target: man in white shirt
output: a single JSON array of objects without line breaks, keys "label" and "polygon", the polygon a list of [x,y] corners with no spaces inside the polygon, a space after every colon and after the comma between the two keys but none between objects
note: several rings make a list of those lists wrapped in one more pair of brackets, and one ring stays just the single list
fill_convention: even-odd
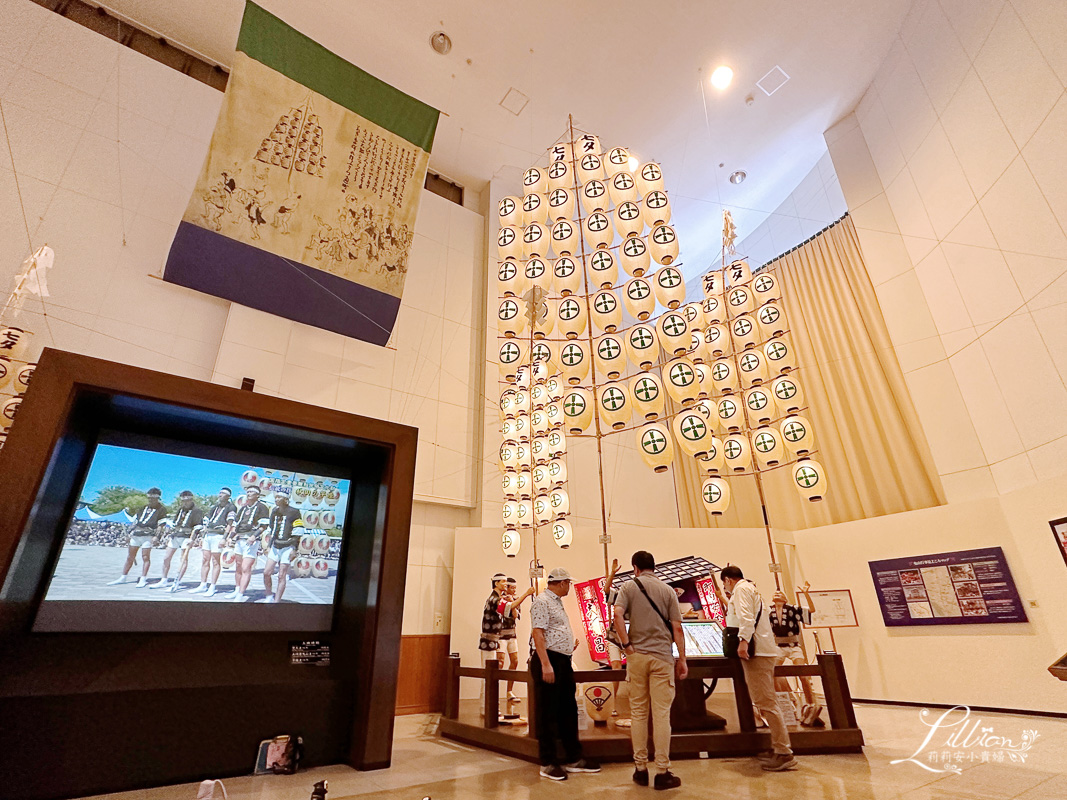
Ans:
[{"label": "man in white shirt", "polygon": [[792,752],[788,730],[778,706],[774,683],[774,669],[779,655],[767,609],[755,585],[744,578],[742,570],[735,566],[728,566],[719,573],[728,598],[726,626],[737,628],[739,640],[738,655],[742,661],[747,686],[752,702],[761,713],[770,727],[773,753],[760,758],[762,769],[769,771],[782,771],[795,768],[797,764]]}]

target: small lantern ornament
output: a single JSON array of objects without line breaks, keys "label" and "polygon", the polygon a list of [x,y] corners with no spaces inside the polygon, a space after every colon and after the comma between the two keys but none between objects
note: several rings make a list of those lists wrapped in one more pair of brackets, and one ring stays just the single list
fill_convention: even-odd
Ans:
[{"label": "small lantern ornament", "polygon": [[500,415],[501,421],[513,418],[515,413],[513,405],[514,399],[516,392],[515,388],[506,388],[501,393],[499,404]]},{"label": "small lantern ornament", "polygon": [[13,382],[17,371],[16,365],[8,358],[4,356],[0,356],[0,393],[5,393]]},{"label": "small lantern ornament", "polygon": [[637,429],[637,441],[643,460],[657,473],[665,472],[673,460],[674,448],[671,435],[666,426],[661,423],[650,423]]},{"label": "small lantern ornament", "polygon": [[648,247],[644,238],[639,235],[629,235],[620,246],[619,257],[623,270],[628,274],[634,277],[641,277],[645,275],[651,263]]},{"label": "small lantern ornament", "polygon": [[517,417],[522,414],[527,414],[532,410],[532,406],[528,389],[523,389],[520,382],[519,387],[515,392],[513,398],[513,405],[514,411],[513,418]]},{"label": "small lantern ornament", "polygon": [[573,254],[579,242],[579,234],[577,223],[569,219],[559,219],[552,224],[551,231],[552,250],[558,255]]},{"label": "small lantern ornament", "polygon": [[594,362],[597,369],[612,380],[617,379],[625,368],[625,352],[620,337],[614,334],[606,334],[597,340],[594,355]]},{"label": "small lantern ornament", "polygon": [[581,190],[581,201],[583,209],[587,214],[599,210],[605,210],[609,205],[609,196],[607,187],[603,181],[599,180],[590,180],[583,184]]},{"label": "small lantern ornament", "polygon": [[602,161],[598,154],[590,153],[578,155],[578,172],[579,180],[583,182],[594,179],[600,179],[604,177],[605,173]]},{"label": "small lantern ornament", "polygon": [[601,289],[608,289],[614,286],[618,279],[618,266],[614,255],[610,249],[603,247],[595,250],[589,258],[590,280],[593,285]]},{"label": "small lantern ornament", "polygon": [[573,535],[573,529],[571,523],[564,519],[557,519],[552,525],[552,534],[554,542],[562,549],[568,549],[572,541]]},{"label": "small lantern ornament", "polygon": [[774,380],[771,386],[771,391],[776,406],[780,414],[789,414],[800,410],[804,403],[804,397],[801,385],[795,376],[791,374],[782,376]]},{"label": "small lantern ornament", "polygon": [[523,270],[526,280],[526,286],[530,288],[536,287],[547,293],[550,286],[552,276],[544,259],[539,256],[534,256],[523,263]]},{"label": "small lantern ornament", "polygon": [[512,441],[504,441],[499,450],[499,466],[503,472],[508,472],[516,470],[518,466],[517,455],[517,443]]},{"label": "small lantern ornament", "polygon": [[671,209],[668,198],[665,192],[661,190],[654,190],[645,194],[643,204],[643,217],[646,226],[651,229],[657,225],[669,223],[671,218]]},{"label": "small lantern ornament", "polygon": [[656,301],[651,287],[648,281],[643,278],[633,278],[626,284],[623,302],[631,316],[641,321],[648,320],[655,309]]},{"label": "small lantern ornament", "polygon": [[622,311],[617,297],[612,290],[602,290],[594,295],[592,299],[592,316],[594,324],[600,329],[608,333],[615,332],[621,323]]},{"label": "small lantern ornament", "polygon": [[522,230],[522,236],[521,253],[524,258],[529,258],[536,255],[544,256],[548,255],[550,243],[549,231],[543,223],[531,223]]},{"label": "small lantern ornament", "polygon": [[564,343],[561,348],[559,359],[562,366],[562,373],[567,383],[571,385],[581,384],[589,374],[590,362],[587,343],[580,340]]},{"label": "small lantern ornament", "polygon": [[516,474],[516,493],[520,500],[525,499],[530,499],[533,493],[532,474],[530,469],[520,469]]},{"label": "small lantern ornament", "polygon": [[709,477],[703,482],[701,494],[703,504],[706,510],[713,516],[721,516],[729,508],[731,497],[729,484],[726,480],[716,477]]},{"label": "small lantern ornament", "polygon": [[785,450],[782,444],[780,432],[770,427],[761,427],[754,431],[752,437],[753,448],[756,460],[759,465],[766,468],[778,466],[782,461],[785,455]]},{"label": "small lantern ornament", "polygon": [[757,306],[761,306],[767,302],[780,299],[781,294],[777,279],[771,272],[765,272],[754,278],[751,285],[755,298],[755,302]]},{"label": "small lantern ornament", "polygon": [[726,304],[731,316],[736,316],[749,313],[753,310],[754,304],[750,288],[746,285],[729,288],[726,294]]},{"label": "small lantern ornament", "polygon": [[550,508],[550,513],[553,519],[558,519],[563,518],[570,512],[569,495],[566,489],[557,487],[550,492],[548,497]]},{"label": "small lantern ornament", "polygon": [[781,336],[771,340],[765,344],[763,349],[767,359],[768,366],[772,373],[785,373],[796,369],[797,365],[796,355],[791,343],[786,336]]},{"label": "small lantern ornament", "polygon": [[551,482],[553,487],[564,485],[567,481],[567,462],[559,458],[555,458],[548,463],[547,468]]},{"label": "small lantern ornament", "polygon": [[554,188],[548,192],[547,210],[552,222],[561,219],[570,219],[574,216],[575,208],[575,199],[572,191],[568,188]]},{"label": "small lantern ornament", "polygon": [[770,422],[776,414],[776,407],[771,395],[766,387],[761,386],[747,390],[744,394],[746,412],[751,423],[759,425],[764,425]]},{"label": "small lantern ornament", "polygon": [[739,431],[742,425],[744,416],[740,398],[729,396],[720,399],[716,406],[717,422],[718,429],[725,432],[734,432]]},{"label": "small lantern ornament", "polygon": [[525,351],[525,344],[519,339],[508,339],[501,344],[498,355],[500,375],[509,382],[514,382],[517,369],[522,362]]},{"label": "small lantern ornament", "polygon": [[502,522],[506,530],[515,530],[518,525],[518,501],[504,501],[502,508]]},{"label": "small lantern ornament", "polygon": [[628,357],[640,370],[649,370],[659,359],[660,349],[656,329],[650,325],[644,324],[638,324],[628,330],[625,340],[625,346]]},{"label": "small lantern ornament", "polygon": [[558,304],[558,318],[557,329],[567,339],[574,339],[585,333],[588,325],[588,316],[586,310],[586,303],[585,299],[580,300],[574,297],[565,297]]},{"label": "small lantern ornament", "polygon": [[641,214],[641,208],[636,202],[628,201],[616,207],[613,214],[614,226],[619,235],[624,238],[628,236],[639,235],[643,232],[644,224]]},{"label": "small lantern ornament", "polygon": [[620,430],[626,427],[632,415],[632,401],[629,395],[628,387],[624,383],[615,382],[604,385],[600,389],[600,417],[615,430]]},{"label": "small lantern ornament", "polygon": [[614,174],[609,180],[609,194],[613,203],[617,206],[628,201],[635,201],[639,198],[635,180],[629,171],[625,170]]},{"label": "small lantern ornament", "polygon": [[648,236],[648,244],[652,258],[657,263],[663,265],[670,265],[677,259],[679,252],[679,247],[676,233],[671,225],[661,224],[652,229]]},{"label": "small lantern ornament", "polygon": [[536,167],[532,167],[524,172],[523,181],[524,194],[535,193],[543,194],[547,191],[548,185],[547,177],[542,169]]},{"label": "small lantern ornament", "polygon": [[771,301],[760,306],[756,313],[761,333],[761,338],[765,340],[784,333],[786,328],[784,315],[777,301]]},{"label": "small lantern ornament", "polygon": [[703,325],[706,326],[723,322],[725,318],[724,303],[722,296],[707,296],[700,303],[702,311],[704,316]]},{"label": "small lantern ornament", "polygon": [[549,467],[547,463],[540,465],[536,465],[531,472],[533,483],[533,491],[540,495],[548,493],[552,487],[552,483],[549,474]]},{"label": "small lantern ornament", "polygon": [[691,329],[689,330],[690,342],[687,351],[689,357],[695,364],[703,364],[711,360],[706,345],[704,337],[704,331],[700,329]]},{"label": "small lantern ornament", "polygon": [[730,339],[725,326],[718,324],[712,324],[707,327],[704,332],[705,345],[707,352],[712,359],[721,357],[730,346]]},{"label": "small lantern ornament", "polygon": [[543,408],[532,411],[530,415],[530,424],[532,433],[535,437],[546,434],[550,428],[550,422],[547,414]]},{"label": "small lantern ornament", "polygon": [[498,331],[506,337],[511,338],[519,336],[526,330],[527,317],[520,312],[519,302],[515,298],[505,297],[498,307],[498,320],[497,325]]},{"label": "small lantern ornament", "polygon": [[672,267],[663,267],[655,273],[653,282],[656,297],[660,304],[672,310],[679,308],[685,298],[686,291],[683,277],[680,272]]},{"label": "small lantern ornament", "polygon": [[600,156],[602,152],[600,141],[596,135],[587,133],[578,137],[574,143],[574,151],[576,159],[580,159],[588,154]]},{"label": "small lantern ornament", "polygon": [[792,471],[794,485],[800,495],[811,502],[820,502],[825,496],[828,488],[824,469],[819,462],[808,459],[797,462]]},{"label": "small lantern ornament", "polygon": [[630,155],[628,149],[623,147],[617,147],[611,149],[608,153],[605,167],[607,176],[613,176],[623,171],[633,172],[630,166]]},{"label": "small lantern ornament", "polygon": [[701,362],[694,362],[694,367],[697,373],[698,391],[698,400],[706,400],[715,394],[715,385],[712,376],[712,366]]},{"label": "small lantern ornament", "polygon": [[708,438],[707,445],[707,452],[703,459],[699,460],[701,468],[707,473],[712,475],[716,475],[722,472],[725,468],[725,457],[722,450],[723,444],[720,438],[713,435]]},{"label": "small lantern ornament", "polygon": [[742,385],[746,389],[760,385],[768,379],[768,373],[766,363],[760,351],[754,348],[741,354],[738,359],[738,367]]},{"label": "small lantern ornament", "polygon": [[512,434],[515,440],[522,442],[529,442],[531,435],[530,416],[528,412],[518,413],[512,423]]},{"label": "small lantern ornament", "polygon": [[553,518],[550,501],[547,494],[541,494],[534,498],[533,503],[534,521],[539,527],[548,524]]},{"label": "small lantern ornament", "polygon": [[509,472],[505,472],[501,479],[502,492],[505,498],[509,500],[517,499],[516,473]]},{"label": "small lantern ornament", "polygon": [[505,555],[510,558],[514,557],[519,553],[521,541],[519,533],[514,530],[507,530],[502,534],[501,543],[502,549]]},{"label": "small lantern ornament", "polygon": [[675,439],[680,449],[687,454],[700,459],[706,455],[708,443],[712,437],[712,433],[703,415],[691,409],[675,416],[672,425]]},{"label": "small lantern ornament", "polygon": [[798,456],[805,455],[814,449],[814,433],[810,423],[805,417],[794,415],[783,420],[780,426],[782,441],[786,449]]},{"label": "small lantern ornament", "polygon": [[613,242],[615,233],[609,216],[604,211],[596,211],[586,217],[583,223],[583,229],[586,241],[594,247],[609,247]]},{"label": "small lantern ornament", "polygon": [[555,429],[561,429],[563,425],[562,401],[559,401],[547,403],[544,410],[549,420],[550,428]]},{"label": "small lantern ornament", "polygon": [[502,226],[498,232],[497,244],[498,246],[498,258],[502,260],[509,258],[518,258],[522,253],[522,245],[520,229],[514,226]]},{"label": "small lantern ornament", "polygon": [[534,437],[531,443],[531,451],[534,464],[546,464],[552,457],[548,446],[547,435],[543,435]]},{"label": "small lantern ornament", "polygon": [[515,440],[517,437],[515,431],[515,419],[506,419],[501,424],[501,436],[506,441]]},{"label": "small lantern ornament", "polygon": [[498,294],[504,296],[520,296],[524,290],[524,275],[520,280],[521,268],[517,260],[512,257],[501,262],[498,267]]},{"label": "small lantern ornament", "polygon": [[760,338],[755,319],[750,314],[742,314],[733,319],[730,324],[731,337],[734,350],[739,352],[757,344]]},{"label": "small lantern ornament", "polygon": [[545,387],[549,397],[552,402],[558,402],[562,401],[566,385],[564,381],[560,375],[550,375],[545,382]]},{"label": "small lantern ornament", "polygon": [[697,400],[699,388],[695,366],[685,357],[674,359],[664,366],[663,371],[664,383],[667,393],[677,402],[687,407]]},{"label": "small lantern ornament", "polygon": [[685,319],[690,330],[697,328],[703,329],[706,325],[704,318],[702,306],[699,302],[691,302],[684,305],[679,309]]},{"label": "small lantern ornament", "polygon": [[558,142],[550,148],[548,152],[550,165],[555,162],[562,162],[571,163],[574,159],[574,150],[573,143],[568,140],[563,142]]},{"label": "small lantern ornament", "polygon": [[553,264],[553,288],[556,293],[564,297],[579,293],[582,287],[582,276],[573,257],[568,255],[559,257]]},{"label": "small lantern ornament", "polygon": [[663,415],[665,406],[665,396],[661,380],[654,372],[648,372],[635,376],[630,382],[630,387],[635,409],[638,414],[643,416],[646,421],[654,421]]},{"label": "small lantern ornament", "polygon": [[498,206],[498,221],[501,226],[506,226],[515,227],[522,224],[522,215],[519,198],[512,196],[506,196],[499,201]]},{"label": "small lantern ornament", "polygon": [[537,193],[525,194],[522,200],[522,224],[525,226],[534,223],[545,223],[549,218],[550,209],[544,195]]},{"label": "small lantern ornament", "polygon": [[574,186],[574,175],[571,160],[568,158],[564,160],[555,160],[550,163],[547,170],[548,178],[548,190],[559,188],[567,189]]},{"label": "small lantern ornament", "polygon": [[642,165],[638,171],[636,178],[638,190],[642,197],[653,191],[658,191],[662,192],[664,188],[662,171],[658,164],[654,162],[649,162]]},{"label": "small lantern ornament", "polygon": [[702,276],[702,287],[705,298],[714,297],[724,297],[726,285],[725,280],[725,273],[721,270],[714,269],[709,271]]},{"label": "small lantern ornament", "polygon": [[583,388],[573,388],[564,396],[563,409],[566,429],[569,434],[580,434],[586,431],[593,418],[592,396],[588,390]]},{"label": "small lantern ornament", "polygon": [[739,377],[732,358],[721,358],[713,363],[711,373],[716,395],[731,394],[740,390]]},{"label": "small lantern ornament", "polygon": [[549,458],[553,460],[561,458],[565,456],[567,451],[566,438],[561,430],[551,430],[547,436]]},{"label": "small lantern ornament", "polygon": [[689,348],[690,340],[688,328],[684,316],[676,312],[669,312],[660,316],[657,327],[660,342],[664,352],[676,356],[682,356],[686,354]]},{"label": "small lantern ornament", "polygon": [[723,448],[727,469],[732,473],[746,472],[751,469],[752,463],[752,450],[748,437],[742,433],[730,434],[724,441]]},{"label": "small lantern ornament", "polygon": [[752,279],[752,275],[751,270],[746,260],[741,259],[733,262],[725,268],[725,275],[728,286],[733,287],[748,284]]}]

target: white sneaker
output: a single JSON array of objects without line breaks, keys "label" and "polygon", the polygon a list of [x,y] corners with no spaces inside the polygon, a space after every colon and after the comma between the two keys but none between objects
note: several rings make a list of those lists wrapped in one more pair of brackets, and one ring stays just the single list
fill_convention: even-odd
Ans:
[{"label": "white sneaker", "polygon": [[176,581],[171,584],[169,588],[169,592],[174,593],[181,591],[184,587],[178,582]]},{"label": "white sneaker", "polygon": [[190,594],[194,594],[206,592],[209,585],[205,583],[201,583],[195,588],[190,591]]},{"label": "white sneaker", "polygon": [[148,588],[153,589],[160,589],[169,588],[171,585],[171,581],[168,579],[161,579],[160,581],[153,585]]},{"label": "white sneaker", "polygon": [[146,588],[148,585],[146,578],[143,577],[138,580],[135,588]]},{"label": "white sneaker", "polygon": [[212,597],[216,595],[217,591],[215,585],[210,585],[204,593],[204,597]]},{"label": "white sneaker", "polygon": [[274,602],[274,597],[271,595],[269,595],[254,602],[261,604],[270,604]]},{"label": "white sneaker", "polygon": [[236,589],[224,595],[224,599],[233,600],[239,599],[240,595],[239,591]]},{"label": "white sneaker", "polygon": [[244,602],[251,599],[242,594],[234,594],[226,596],[230,599],[234,602]]},{"label": "white sneaker", "polygon": [[111,586],[120,585],[129,581],[126,575],[123,575],[118,578],[114,580],[107,583],[106,585]]}]

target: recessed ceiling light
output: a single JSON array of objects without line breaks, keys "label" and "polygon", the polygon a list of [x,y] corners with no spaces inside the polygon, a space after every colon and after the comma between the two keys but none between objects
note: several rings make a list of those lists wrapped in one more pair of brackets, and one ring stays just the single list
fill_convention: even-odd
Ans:
[{"label": "recessed ceiling light", "polygon": [[450,37],[442,31],[437,31],[430,36],[430,43],[433,50],[439,54],[444,55],[450,52],[452,45]]},{"label": "recessed ceiling light", "polygon": [[711,77],[711,82],[714,87],[721,90],[726,89],[731,83],[733,75],[733,70],[729,67],[724,65],[715,69]]},{"label": "recessed ceiling light", "polygon": [[628,166],[631,171],[636,171],[640,165],[639,160],[634,156],[630,155],[628,158]]},{"label": "recessed ceiling light", "polygon": [[741,183],[745,180],[747,176],[746,172],[742,171],[735,171],[730,175],[729,179],[731,183],[736,185]]}]

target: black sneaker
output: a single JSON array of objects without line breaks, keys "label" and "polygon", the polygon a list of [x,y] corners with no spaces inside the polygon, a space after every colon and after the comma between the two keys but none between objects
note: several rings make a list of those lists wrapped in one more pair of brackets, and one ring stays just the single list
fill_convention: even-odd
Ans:
[{"label": "black sneaker", "polygon": [[784,771],[796,769],[798,764],[792,754],[776,754],[772,760],[761,761],[761,768],[766,771]]},{"label": "black sneaker", "polygon": [[682,784],[680,778],[668,771],[657,775],[654,777],[654,788],[657,790],[665,790],[679,787]]},{"label": "black sneaker", "polygon": [[582,758],[576,762],[563,765],[563,769],[568,773],[599,773],[601,770],[600,764],[589,759]]},{"label": "black sneaker", "polygon": [[540,776],[555,781],[563,781],[567,779],[567,772],[557,765],[549,765],[547,766],[542,766],[540,770]]},{"label": "black sneaker", "polygon": [[641,786],[649,786],[649,773],[647,769],[642,770],[635,768],[633,775],[633,782]]}]

